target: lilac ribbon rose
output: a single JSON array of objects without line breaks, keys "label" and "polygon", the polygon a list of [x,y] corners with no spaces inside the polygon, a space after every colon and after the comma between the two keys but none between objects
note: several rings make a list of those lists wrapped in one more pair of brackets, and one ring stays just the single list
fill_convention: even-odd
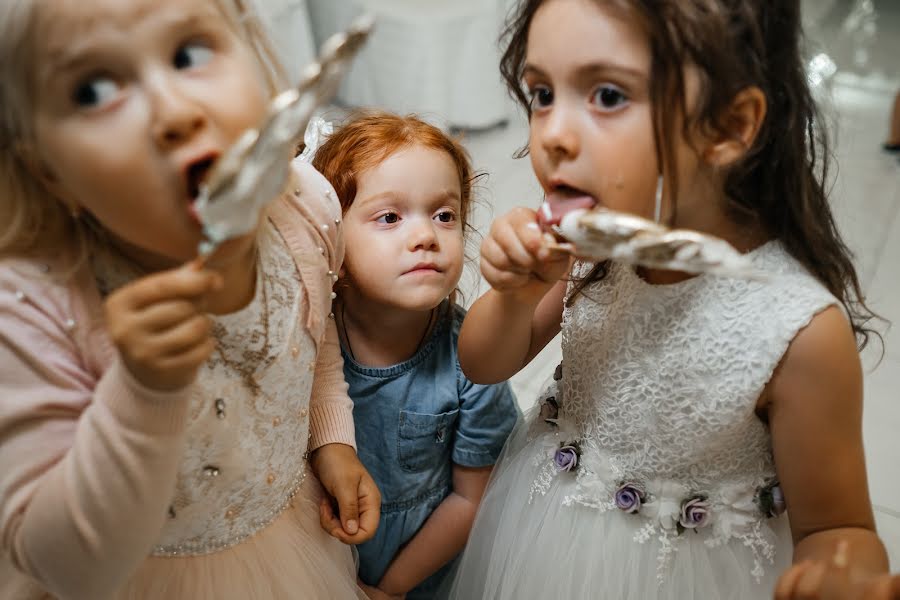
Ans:
[{"label": "lilac ribbon rose", "polygon": [[704,527],[708,522],[710,517],[709,504],[703,496],[697,496],[684,501],[681,508],[681,515],[678,523],[685,529],[696,529]]},{"label": "lilac ribbon rose", "polygon": [[562,446],[555,452],[554,459],[554,464],[558,472],[569,472],[573,470],[577,467],[579,458],[579,451],[576,444],[570,443]]},{"label": "lilac ribbon rose", "polygon": [[627,513],[632,514],[639,512],[645,497],[642,489],[634,483],[624,483],[616,490],[614,500],[617,508]]}]

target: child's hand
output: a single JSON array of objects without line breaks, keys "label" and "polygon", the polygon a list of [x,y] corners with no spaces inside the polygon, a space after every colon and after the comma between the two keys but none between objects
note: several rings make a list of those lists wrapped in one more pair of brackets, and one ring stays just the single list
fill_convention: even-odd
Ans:
[{"label": "child's hand", "polygon": [[211,323],[203,311],[206,294],[222,287],[221,276],[210,271],[197,269],[192,263],[177,269],[157,273],[137,280],[112,293],[105,302],[106,319],[112,341],[116,346],[128,371],[143,385],[153,390],[170,391],[184,387],[193,381],[200,366],[207,360],[214,348],[214,340],[210,334]]},{"label": "child's hand", "polygon": [[497,291],[521,294],[539,299],[567,272],[570,262],[568,255],[553,253],[545,246],[543,234],[540,229],[535,211],[519,207],[494,221],[489,234],[481,245],[481,270],[487,282]]},{"label": "child's hand", "polygon": [[783,574],[776,587],[775,600],[830,600],[900,600],[900,575],[893,576],[887,573],[874,576],[855,575],[849,566],[848,545],[844,540],[838,546],[831,561],[804,561],[794,565]]},{"label": "child's hand", "polygon": [[357,580],[358,586],[363,590],[370,600],[405,600],[406,594],[396,595],[391,595],[383,591],[376,587],[368,586],[360,580]]},{"label": "child's hand", "polygon": [[[322,484],[329,498],[323,498],[320,508],[320,522],[323,529],[334,537],[347,544],[358,544],[372,538],[379,524],[381,496],[376,484],[358,458],[353,448],[344,444],[332,443],[321,447],[314,452],[310,459],[311,466]],[[338,510],[336,517],[331,499],[336,501]]]}]

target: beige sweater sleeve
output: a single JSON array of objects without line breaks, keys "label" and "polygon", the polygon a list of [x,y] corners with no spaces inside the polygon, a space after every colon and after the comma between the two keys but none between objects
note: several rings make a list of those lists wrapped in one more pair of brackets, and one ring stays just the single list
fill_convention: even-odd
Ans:
[{"label": "beige sweater sleeve", "polygon": [[319,349],[310,404],[310,435],[309,452],[330,443],[343,443],[356,449],[354,424],[352,412],[353,404],[348,395],[348,386],[343,375],[343,363],[335,323],[330,319],[326,326],[325,338]]},{"label": "beige sweater sleeve", "polygon": [[356,448],[352,401],[348,395],[348,386],[344,379],[342,359],[335,321],[326,315],[330,312],[332,280],[325,275],[338,272],[344,257],[343,229],[340,225],[341,208],[331,184],[309,164],[294,160],[295,187],[300,191],[299,199],[290,200],[277,211],[276,223],[286,240],[305,279],[310,309],[314,314],[311,322],[323,323],[324,334],[318,346],[313,386],[310,402],[310,432],[309,453],[329,443],[342,443]]},{"label": "beige sweater sleeve", "polygon": [[189,389],[163,395],[144,388],[117,361],[97,379],[85,365],[89,363],[67,329],[64,315],[54,314],[55,307],[36,300],[24,301],[4,275],[0,285],[0,537],[0,555],[58,597],[99,599],[111,596],[147,556],[164,523],[184,442],[184,430]]}]

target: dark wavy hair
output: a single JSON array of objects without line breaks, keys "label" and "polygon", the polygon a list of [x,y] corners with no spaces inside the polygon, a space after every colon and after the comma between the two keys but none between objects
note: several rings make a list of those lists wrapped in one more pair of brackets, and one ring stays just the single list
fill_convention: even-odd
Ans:
[{"label": "dark wavy hair", "polygon": [[[844,305],[861,350],[877,332],[867,325],[876,315],[866,306],[851,252],[837,229],[826,191],[831,157],[828,134],[809,87],[801,50],[802,34],[800,0],[594,0],[637,20],[648,35],[652,60],[649,82],[657,156],[673,189],[677,189],[673,142],[677,119],[683,114],[682,134],[696,129],[729,135],[725,119],[729,105],[740,91],[754,85],[764,92],[768,105],[766,118],[752,147],[741,161],[729,169],[724,185],[729,214],[737,223],[757,227],[767,235],[780,241],[791,255],[800,262]],[[511,94],[530,115],[529,100],[521,82],[531,20],[545,0],[523,0],[512,12],[501,39],[505,48],[499,68]],[[701,81],[695,110],[687,114],[683,71],[684,65],[694,65]],[[605,276],[607,265],[599,264],[578,285],[578,289]]]}]

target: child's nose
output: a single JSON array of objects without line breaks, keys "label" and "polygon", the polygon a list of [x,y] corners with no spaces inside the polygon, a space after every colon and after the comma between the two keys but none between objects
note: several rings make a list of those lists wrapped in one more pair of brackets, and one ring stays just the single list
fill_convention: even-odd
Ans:
[{"label": "child's nose", "polygon": [[580,150],[579,126],[576,112],[562,104],[557,104],[551,110],[550,114],[546,116],[543,127],[541,127],[539,133],[541,145],[549,155],[558,158],[576,156]]},{"label": "child's nose", "polygon": [[431,219],[420,219],[411,224],[411,230],[409,238],[409,244],[410,250],[431,250],[437,248],[437,236]]},{"label": "child's nose", "polygon": [[163,81],[149,87],[150,101],[152,106],[153,134],[155,141],[162,147],[169,147],[183,143],[189,139],[206,125],[207,117],[201,106],[182,91],[176,82],[168,81]]}]

